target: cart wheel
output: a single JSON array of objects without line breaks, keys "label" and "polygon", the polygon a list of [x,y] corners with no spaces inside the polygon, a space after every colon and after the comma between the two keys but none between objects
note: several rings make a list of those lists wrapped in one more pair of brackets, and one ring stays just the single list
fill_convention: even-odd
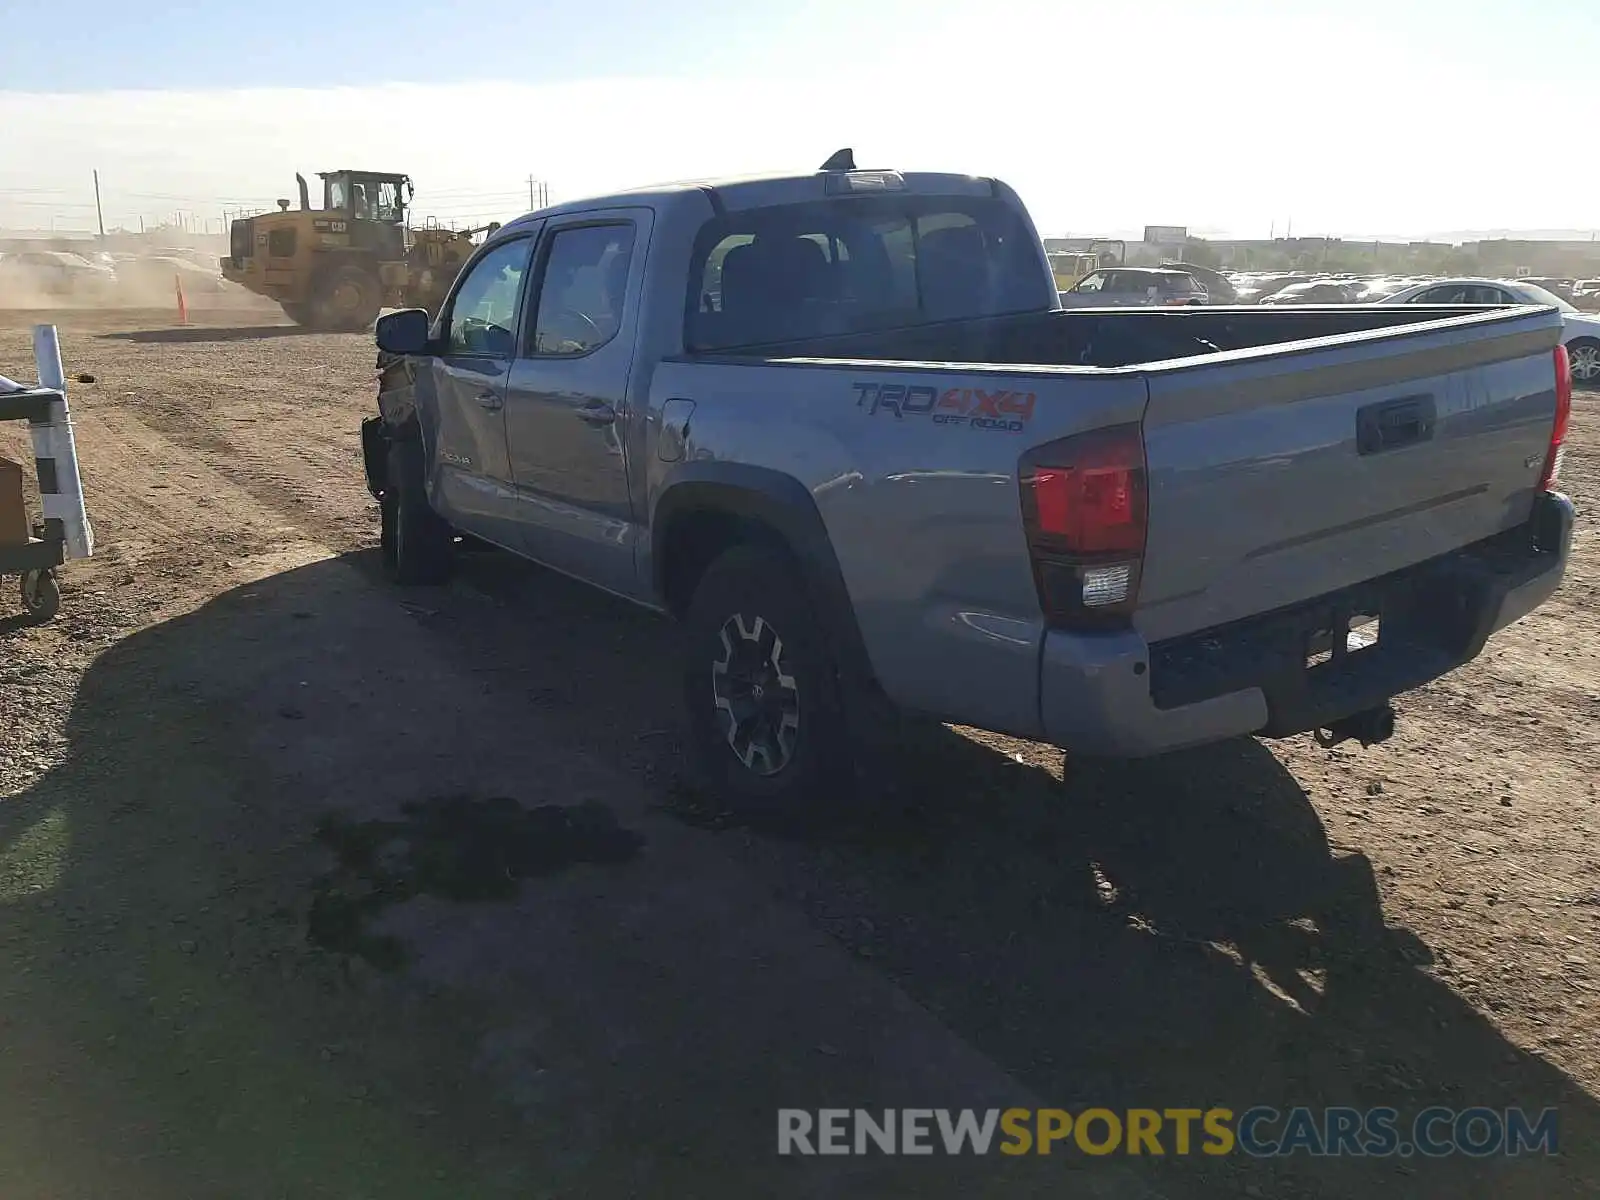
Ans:
[{"label": "cart wheel", "polygon": [[56,616],[60,607],[60,591],[53,570],[27,572],[21,576],[21,600],[28,618],[34,623],[46,623]]}]

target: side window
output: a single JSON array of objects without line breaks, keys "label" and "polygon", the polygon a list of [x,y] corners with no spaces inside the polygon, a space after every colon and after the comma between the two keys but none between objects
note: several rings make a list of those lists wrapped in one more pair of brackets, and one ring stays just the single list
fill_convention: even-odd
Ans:
[{"label": "side window", "polygon": [[1448,296],[1452,289],[1445,287],[1437,287],[1424,291],[1413,298],[1412,302],[1422,304],[1436,304],[1448,302]]},{"label": "side window", "polygon": [[521,238],[497,247],[478,260],[460,283],[451,304],[447,352],[454,354],[511,358],[514,353],[521,287],[531,251],[531,239]]},{"label": "side window", "polygon": [[1097,271],[1081,279],[1072,290],[1082,293],[1100,293],[1105,286],[1107,279],[1107,273]]},{"label": "side window", "polygon": [[548,244],[528,353],[535,356],[586,354],[609,342],[620,329],[635,235],[632,223],[581,226],[557,231]]},{"label": "side window", "polygon": [[375,215],[376,219],[385,222],[394,222],[401,219],[402,208],[399,185],[392,181],[382,181],[377,186],[377,201]]}]

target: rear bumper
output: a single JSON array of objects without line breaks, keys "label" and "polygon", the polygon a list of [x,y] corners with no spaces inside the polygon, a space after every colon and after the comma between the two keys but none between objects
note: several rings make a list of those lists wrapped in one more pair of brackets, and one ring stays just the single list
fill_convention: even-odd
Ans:
[{"label": "rear bumper", "polygon": [[[1040,687],[1041,720],[1048,741],[1079,754],[1138,757],[1248,734],[1281,737],[1320,728],[1429,682],[1478,656],[1490,634],[1525,616],[1555,592],[1563,578],[1571,546],[1575,510],[1566,496],[1550,492],[1539,497],[1528,524],[1414,567],[1294,606],[1164,642],[1149,644],[1135,631],[1094,634],[1048,633],[1043,644]],[[1381,619],[1378,644],[1357,652],[1344,652],[1344,625],[1352,615],[1377,613]],[[1321,632],[1321,643],[1337,642],[1334,660],[1309,669],[1305,663]]]}]

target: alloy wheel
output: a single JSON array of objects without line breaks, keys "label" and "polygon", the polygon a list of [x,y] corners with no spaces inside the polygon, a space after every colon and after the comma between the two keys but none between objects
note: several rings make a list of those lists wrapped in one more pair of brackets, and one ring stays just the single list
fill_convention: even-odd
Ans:
[{"label": "alloy wheel", "polygon": [[1588,382],[1600,377],[1600,343],[1587,343],[1569,348],[1569,358],[1573,379],[1580,382]]},{"label": "alloy wheel", "polygon": [[785,669],[783,640],[761,616],[749,620],[740,612],[727,618],[720,630],[721,655],[713,662],[711,673],[714,704],[728,746],[746,768],[766,778],[777,774],[793,760],[800,729],[800,697],[796,679]]}]

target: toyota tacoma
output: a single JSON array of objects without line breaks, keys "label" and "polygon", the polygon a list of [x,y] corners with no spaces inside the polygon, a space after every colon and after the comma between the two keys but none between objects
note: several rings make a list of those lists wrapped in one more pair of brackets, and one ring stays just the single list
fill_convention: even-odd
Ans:
[{"label": "toyota tacoma", "polygon": [[1557,589],[1570,549],[1574,508],[1556,488],[1572,393],[1558,310],[1541,306],[1421,306],[1061,308],[1043,247],[1018,196],[990,177],[857,169],[844,151],[814,174],[660,186],[543,209],[499,228],[463,267],[436,319],[414,309],[381,318],[379,413],[362,426],[368,486],[381,503],[383,556],[400,583],[441,583],[461,539],[490,543],[678,619],[687,627],[682,689],[695,763],[724,802],[792,811],[847,791],[856,733],[879,702],[1092,755],[1143,756],[1244,734],[1381,742],[1393,731],[1392,698],[1457,668]]}]

